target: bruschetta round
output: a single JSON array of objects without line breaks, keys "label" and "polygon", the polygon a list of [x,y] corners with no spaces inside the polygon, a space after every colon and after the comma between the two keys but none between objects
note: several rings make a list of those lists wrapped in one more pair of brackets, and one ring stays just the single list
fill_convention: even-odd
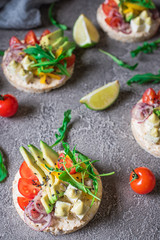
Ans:
[{"label": "bruschetta round", "polygon": [[97,20],[100,26],[104,32],[107,32],[108,36],[116,40],[124,42],[134,42],[143,41],[149,39],[156,34],[159,28],[160,24],[160,20],[159,13],[152,1],[142,1],[138,1],[135,3],[129,0],[120,1],[118,0],[107,0],[102,4],[100,5],[97,11]]},{"label": "bruschetta round", "polygon": [[24,40],[20,41],[19,39],[14,36],[10,39],[10,46],[8,50],[6,50],[2,61],[2,67],[4,74],[9,82],[15,87],[20,90],[28,92],[37,93],[47,92],[55,88],[57,88],[65,84],[67,80],[71,77],[74,69],[75,55],[72,53],[75,47],[75,42],[69,42],[67,37],[64,37],[64,33],[61,29],[51,33],[49,30],[45,30],[42,34],[40,38],[38,39],[33,31],[29,31],[26,35]]},{"label": "bruschetta round", "polygon": [[138,144],[145,150],[151,154],[156,157],[160,157],[160,93],[156,94],[154,90],[150,88],[145,91],[145,92],[141,100],[134,106],[132,111],[131,126],[133,134]]}]

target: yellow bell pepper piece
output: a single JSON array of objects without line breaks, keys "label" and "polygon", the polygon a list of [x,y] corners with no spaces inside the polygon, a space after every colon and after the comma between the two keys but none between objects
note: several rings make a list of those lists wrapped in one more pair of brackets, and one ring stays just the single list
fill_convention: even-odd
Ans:
[{"label": "yellow bell pepper piece", "polygon": [[60,80],[62,78],[58,75],[50,73],[47,73],[47,77],[48,76],[52,78],[56,78],[54,79]]},{"label": "yellow bell pepper piece", "polygon": [[41,84],[45,84],[46,82],[47,75],[45,74],[44,73],[42,77],[41,75],[40,82]]},{"label": "yellow bell pepper piece", "polygon": [[62,54],[63,50],[63,48],[61,46],[60,48],[56,50],[56,55],[55,53],[56,57],[57,58]]},{"label": "yellow bell pepper piece", "polygon": [[125,2],[124,5],[125,6],[129,8],[141,11],[145,10],[146,8],[133,3]]}]

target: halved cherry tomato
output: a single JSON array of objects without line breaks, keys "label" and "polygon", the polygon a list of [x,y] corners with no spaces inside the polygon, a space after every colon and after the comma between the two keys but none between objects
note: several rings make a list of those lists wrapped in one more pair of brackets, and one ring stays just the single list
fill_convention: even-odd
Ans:
[{"label": "halved cherry tomato", "polygon": [[0,116],[5,117],[10,117],[16,114],[16,113],[18,109],[18,103],[17,99],[13,96],[9,94],[5,94],[7,95],[0,95]]},{"label": "halved cherry tomato", "polygon": [[25,161],[21,164],[19,171],[20,175],[22,178],[26,178],[34,180],[38,185],[40,184],[38,178],[37,177],[33,172],[27,165]]},{"label": "halved cherry tomato", "polygon": [[134,191],[139,194],[146,194],[150,192],[154,189],[156,182],[155,176],[154,175],[148,168],[144,167],[138,167],[140,168],[136,168],[130,175],[130,185],[133,190]]},{"label": "halved cherry tomato", "polygon": [[[65,163],[66,161],[65,167],[68,168],[72,167],[73,166],[73,162],[72,161],[67,155],[66,159],[65,156],[62,152],[59,156],[58,163],[59,164],[57,164],[59,169],[64,170],[65,169],[64,166],[63,161],[64,163],[64,157],[65,159]],[[72,174],[76,173],[76,171],[75,167],[71,169],[70,174]]]},{"label": "halved cherry tomato", "polygon": [[67,68],[71,67],[75,62],[76,57],[73,53],[70,57],[65,58],[65,59],[67,62]]},{"label": "halved cherry tomato", "polygon": [[13,36],[12,36],[9,42],[9,45],[12,46],[12,45],[17,43],[21,43],[21,42],[17,37]]},{"label": "halved cherry tomato", "polygon": [[32,199],[30,199],[23,197],[17,197],[17,201],[21,209],[24,211],[27,206]]},{"label": "halved cherry tomato", "polygon": [[47,35],[51,33],[47,28],[46,30],[44,30],[40,38],[40,41],[42,37]]},{"label": "halved cherry tomato", "polygon": [[143,102],[149,104],[150,105],[154,104],[155,100],[156,102],[157,97],[156,93],[152,88],[148,88],[144,93],[142,99]]},{"label": "halved cherry tomato", "polygon": [[21,194],[25,197],[27,198],[31,198],[31,199],[35,197],[37,195],[41,188],[33,179],[21,178],[20,178],[18,182],[18,189]]},{"label": "halved cherry tomato", "polygon": [[108,25],[114,28],[114,27],[118,27],[121,23],[121,19],[117,17],[111,18],[113,17],[107,17],[105,20]]},{"label": "halved cherry tomato", "polygon": [[104,4],[103,2],[102,7],[102,8],[105,14],[108,16],[109,12],[113,9],[113,7],[108,5],[109,4]]},{"label": "halved cherry tomato", "polygon": [[25,43],[31,45],[35,45],[37,43],[38,45],[39,42],[34,32],[35,31],[30,30],[26,35],[24,39]]}]

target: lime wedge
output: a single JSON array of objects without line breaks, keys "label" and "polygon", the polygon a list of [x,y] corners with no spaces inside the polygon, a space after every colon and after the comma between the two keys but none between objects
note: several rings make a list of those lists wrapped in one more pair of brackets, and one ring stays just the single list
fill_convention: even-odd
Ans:
[{"label": "lime wedge", "polygon": [[73,28],[73,36],[74,40],[79,46],[84,48],[92,46],[98,43],[100,37],[98,32],[96,28],[88,18],[82,14],[81,14],[76,21]]},{"label": "lime wedge", "polygon": [[117,98],[119,94],[120,86],[118,81],[113,81],[115,82],[111,82],[105,85],[104,86],[97,89],[80,99],[80,103],[85,104],[89,109],[96,110],[102,110],[110,106]]}]

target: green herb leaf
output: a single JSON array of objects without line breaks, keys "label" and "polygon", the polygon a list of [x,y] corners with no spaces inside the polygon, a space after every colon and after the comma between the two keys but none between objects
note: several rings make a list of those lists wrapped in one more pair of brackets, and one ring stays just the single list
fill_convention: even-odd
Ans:
[{"label": "green herb leaf", "polygon": [[134,83],[141,84],[149,83],[153,83],[155,84],[160,82],[160,71],[159,74],[156,75],[151,73],[142,74],[138,74],[132,77],[132,78],[127,81],[127,84],[130,85]]},{"label": "green herb leaf", "polygon": [[56,139],[57,139],[53,145],[51,146],[52,148],[57,145],[57,144],[63,140],[67,129],[67,126],[71,119],[71,110],[66,110],[68,111],[64,112],[64,118],[62,126],[58,129],[59,133],[60,134],[55,134]]},{"label": "green herb leaf", "polygon": [[100,49],[99,50],[99,51],[110,57],[113,61],[117,63],[117,65],[118,65],[122,67],[126,68],[130,70],[135,70],[135,69],[138,65],[138,63],[136,63],[136,64],[132,66],[126,63],[119,59],[115,56],[107,52]]},{"label": "green herb leaf", "polygon": [[52,3],[49,8],[48,15],[50,20],[52,24],[59,28],[63,30],[67,30],[67,26],[63,24],[58,23],[54,18],[53,20],[52,10],[53,12],[54,3]]},{"label": "green herb leaf", "polygon": [[133,3],[146,8],[151,9],[155,9],[155,5],[152,0],[120,0],[119,6],[123,5],[125,2]]},{"label": "green herb leaf", "polygon": [[142,52],[146,54],[151,53],[158,48],[160,43],[160,39],[159,39],[155,41],[150,43],[146,42],[144,42],[142,46],[138,46],[136,49],[131,51],[130,53],[133,58],[137,56],[140,52]]},{"label": "green herb leaf", "polygon": [[0,151],[0,182],[1,182],[6,178],[8,173],[5,166],[4,165],[2,155]]},{"label": "green herb leaf", "polygon": [[0,50],[0,56],[4,56],[4,51]]},{"label": "green herb leaf", "polygon": [[155,108],[153,111],[160,119],[160,110]]}]

